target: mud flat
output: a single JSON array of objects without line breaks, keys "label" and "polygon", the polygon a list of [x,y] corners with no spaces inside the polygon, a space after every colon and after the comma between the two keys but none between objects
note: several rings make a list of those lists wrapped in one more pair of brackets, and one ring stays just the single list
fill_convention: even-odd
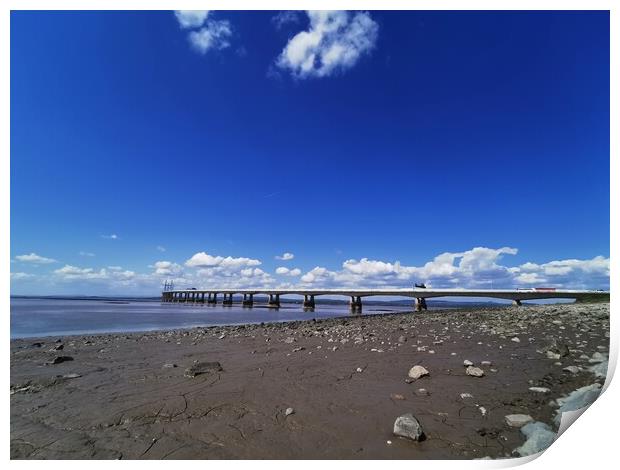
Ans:
[{"label": "mud flat", "polygon": [[[445,459],[501,458],[516,456],[528,436],[539,428],[557,430],[559,408],[575,402],[573,392],[583,388],[591,398],[604,380],[609,343],[609,304],[567,304],[468,310],[452,310],[259,325],[199,328],[178,331],[23,339],[11,341],[11,457],[15,459],[184,459],[246,458]],[[395,420],[410,413],[421,427],[420,441],[394,435]]]}]

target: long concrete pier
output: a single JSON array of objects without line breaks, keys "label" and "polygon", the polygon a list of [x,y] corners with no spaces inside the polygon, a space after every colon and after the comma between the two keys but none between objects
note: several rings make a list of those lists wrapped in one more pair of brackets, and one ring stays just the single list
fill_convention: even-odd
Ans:
[{"label": "long concrete pier", "polygon": [[415,307],[418,311],[426,308],[425,299],[447,297],[465,297],[488,298],[511,300],[516,305],[521,305],[521,301],[530,300],[555,299],[574,299],[578,302],[590,302],[609,301],[610,291],[580,290],[567,290],[540,288],[508,290],[496,289],[437,289],[415,288],[403,288],[399,289],[205,289],[168,290],[162,292],[162,302],[174,302],[207,304],[216,304],[218,300],[218,294],[222,294],[222,305],[233,305],[235,295],[242,296],[241,305],[248,307],[254,305],[254,295],[264,295],[268,297],[268,307],[280,308],[280,296],[303,296],[303,308],[311,309],[315,308],[315,296],[341,296],[350,297],[350,308],[352,312],[361,313],[362,309],[362,298],[375,296],[392,297],[409,297],[415,299]]}]

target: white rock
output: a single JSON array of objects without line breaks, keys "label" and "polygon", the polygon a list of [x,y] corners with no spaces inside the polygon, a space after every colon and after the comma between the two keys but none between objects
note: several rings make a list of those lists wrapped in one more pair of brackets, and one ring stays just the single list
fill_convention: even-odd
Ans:
[{"label": "white rock", "polygon": [[595,352],[589,360],[590,363],[598,363],[607,360],[606,356],[602,354],[599,352]]},{"label": "white rock", "polygon": [[460,395],[461,399],[472,398],[473,398],[473,395],[469,393],[461,393]]},{"label": "white rock", "polygon": [[513,414],[505,416],[505,420],[507,425],[513,427],[521,427],[533,421],[533,419],[531,416],[523,414]]},{"label": "white rock", "polygon": [[550,389],[545,387],[530,387],[529,390],[534,392],[541,393],[546,393],[550,392]]},{"label": "white rock", "polygon": [[576,374],[580,371],[579,367],[572,365],[574,366],[568,366],[563,368],[563,371],[566,371],[571,373]]},{"label": "white rock", "polygon": [[393,433],[398,436],[405,437],[417,441],[421,439],[423,435],[423,431],[421,426],[417,419],[410,413],[400,416],[396,419],[394,424]]},{"label": "white rock", "polygon": [[466,370],[466,374],[470,376],[478,377],[482,377],[484,375],[484,371],[481,369],[477,367],[469,366]]},{"label": "white rock", "polygon": [[409,370],[408,375],[409,377],[414,379],[418,379],[424,376],[429,375],[429,371],[422,366],[418,365],[416,365]]},{"label": "white rock", "polygon": [[556,435],[547,424],[540,422],[533,422],[525,425],[520,429],[521,433],[526,436],[527,440],[523,445],[514,450],[515,452],[521,456],[528,456],[542,451],[549,447],[554,442]]},{"label": "white rock", "polygon": [[285,416],[287,416],[291,415],[295,413],[295,410],[292,408],[290,407],[285,410]]},{"label": "white rock", "polygon": [[491,366],[492,364],[492,362],[487,360],[485,361],[481,361],[481,365],[486,366]]},{"label": "white rock", "polygon": [[514,337],[510,339],[512,340],[511,341],[518,343],[520,342],[520,339],[518,337]]},{"label": "white rock", "polygon": [[548,350],[546,353],[547,358],[556,360],[560,358],[561,356],[561,355],[552,351]]},{"label": "white rock", "polygon": [[472,366],[473,366],[473,362],[469,360],[464,360],[463,364],[465,367]]}]

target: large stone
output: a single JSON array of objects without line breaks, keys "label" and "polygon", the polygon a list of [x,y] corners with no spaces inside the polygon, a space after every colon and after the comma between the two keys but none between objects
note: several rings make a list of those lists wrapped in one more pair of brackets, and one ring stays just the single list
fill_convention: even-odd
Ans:
[{"label": "large stone", "polygon": [[185,370],[185,376],[190,377],[195,377],[199,375],[211,373],[218,372],[223,370],[219,362],[198,362],[193,365]]},{"label": "large stone", "polygon": [[411,378],[416,380],[424,376],[429,375],[429,374],[428,370],[423,367],[424,366],[416,365],[409,370],[408,375]]},{"label": "large stone", "polygon": [[513,414],[505,416],[505,420],[507,425],[513,427],[521,427],[533,421],[533,419],[531,416],[523,414]]},{"label": "large stone", "polygon": [[556,437],[556,433],[546,424],[541,422],[532,422],[523,426],[520,430],[523,435],[527,438],[526,442],[521,446],[515,449],[515,453],[521,456],[531,455],[542,451],[549,447],[552,444]]},{"label": "large stone", "polygon": [[472,366],[468,366],[466,369],[466,374],[470,376],[477,377],[481,377],[484,375],[484,371],[481,369],[477,367]]},{"label": "large stone", "polygon": [[54,365],[69,361],[73,361],[74,360],[73,357],[69,356],[58,356],[51,361],[46,363],[47,364]]},{"label": "large stone", "polygon": [[418,421],[410,412],[399,417],[395,420],[393,432],[395,435],[411,439],[415,441],[419,441],[423,439],[424,435],[421,425]]},{"label": "large stone", "polygon": [[469,360],[463,360],[465,361],[463,363],[465,367],[472,366],[473,366],[473,362]]}]

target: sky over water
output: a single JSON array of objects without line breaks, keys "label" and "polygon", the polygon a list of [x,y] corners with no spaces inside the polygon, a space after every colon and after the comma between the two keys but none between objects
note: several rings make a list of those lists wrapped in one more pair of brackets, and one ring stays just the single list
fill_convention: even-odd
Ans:
[{"label": "sky over water", "polygon": [[12,12],[11,21],[11,293],[15,294],[157,294],[163,279],[174,279],[178,287],[328,286],[401,287],[420,281],[436,287],[526,287],[609,288],[609,14],[598,12],[163,12]]}]

